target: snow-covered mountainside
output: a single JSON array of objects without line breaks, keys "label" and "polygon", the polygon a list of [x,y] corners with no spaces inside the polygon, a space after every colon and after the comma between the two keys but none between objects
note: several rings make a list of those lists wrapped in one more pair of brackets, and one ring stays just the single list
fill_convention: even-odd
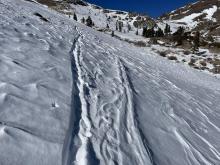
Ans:
[{"label": "snow-covered mountainside", "polygon": [[140,48],[106,35],[84,25],[78,23],[61,14],[33,1],[16,0],[0,0],[0,115],[0,165],[7,165],[116,165],[218,165],[220,161],[220,124],[219,120],[220,114],[220,83],[219,79],[186,66],[168,61],[156,55],[151,47]]},{"label": "snow-covered mountainside", "polygon": [[[50,8],[62,13],[68,16],[69,18],[74,19],[74,13],[76,14],[78,22],[82,22],[83,18],[85,20],[90,16],[94,24],[93,28],[100,31],[107,32],[115,31],[115,34],[121,37],[136,40],[144,39],[143,38],[140,34],[140,36],[135,35],[138,30],[141,35],[143,26],[147,26],[152,27],[155,25],[155,20],[146,15],[132,12],[121,11],[115,10],[105,9],[101,7],[84,1],[78,0],[79,1],[69,0],[36,0],[36,1],[49,7]],[[121,23],[123,25],[122,29],[116,31],[117,27],[116,26]],[[126,35],[122,34],[126,33]]]},{"label": "snow-covered mountainside", "polygon": [[183,7],[162,16],[161,19],[180,26],[185,26],[191,28],[189,29],[200,30],[203,34],[207,35],[209,34],[211,35],[215,35],[219,36],[220,34],[220,1],[218,0],[201,0],[195,3],[189,4]]}]

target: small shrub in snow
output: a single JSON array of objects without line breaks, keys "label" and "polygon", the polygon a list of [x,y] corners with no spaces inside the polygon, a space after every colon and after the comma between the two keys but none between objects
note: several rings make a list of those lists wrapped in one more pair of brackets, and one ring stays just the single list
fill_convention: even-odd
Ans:
[{"label": "small shrub in snow", "polygon": [[142,41],[136,41],[138,42],[134,42],[134,45],[141,47],[146,47],[146,43]]},{"label": "small shrub in snow", "polygon": [[184,55],[188,55],[192,53],[188,50],[184,50],[183,53]]},{"label": "small shrub in snow", "polygon": [[158,54],[163,57],[166,57],[167,56],[167,52],[165,51],[158,51]]},{"label": "small shrub in snow", "polygon": [[191,66],[195,66],[195,64],[196,60],[192,58],[191,58],[189,63],[187,63]]},{"label": "small shrub in snow", "polygon": [[177,58],[176,56],[169,56],[168,59],[171,60],[175,60],[176,62]]},{"label": "small shrub in snow", "polygon": [[220,66],[220,59],[214,58],[211,63],[215,66]]},{"label": "small shrub in snow", "polygon": [[215,66],[214,68],[209,71],[213,72],[215,74],[220,74],[220,66]]},{"label": "small shrub in snow", "polygon": [[196,66],[192,67],[199,70],[200,70],[200,67]]},{"label": "small shrub in snow", "polygon": [[200,61],[200,65],[205,66],[207,66],[207,63],[204,61]]}]

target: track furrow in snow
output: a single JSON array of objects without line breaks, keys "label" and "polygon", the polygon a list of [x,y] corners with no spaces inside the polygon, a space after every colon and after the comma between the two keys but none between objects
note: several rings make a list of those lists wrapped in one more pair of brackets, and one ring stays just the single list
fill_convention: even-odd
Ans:
[{"label": "track furrow in snow", "polygon": [[80,127],[78,135],[81,141],[81,145],[76,154],[76,164],[81,165],[85,165],[89,164],[88,160],[87,160],[89,157],[88,152],[90,152],[86,150],[88,150],[89,141],[88,138],[91,137],[91,128],[90,119],[88,118],[87,103],[85,96],[86,87],[87,88],[88,88],[87,84],[84,82],[83,77],[84,76],[81,67],[81,48],[80,44],[82,44],[81,38],[82,40],[82,35],[80,35],[78,45],[77,43],[76,48],[74,52],[74,54],[77,70],[78,68],[78,76],[79,80],[78,81],[79,95],[81,102],[81,112]]},{"label": "track furrow in snow", "polygon": [[124,100],[123,103],[123,110],[120,115],[121,122],[120,123],[120,137],[121,149],[124,153],[126,157],[126,160],[128,160],[134,164],[144,165],[148,164],[151,165],[153,161],[152,160],[151,155],[147,146],[145,146],[145,142],[142,140],[144,140],[141,136],[140,130],[138,128],[138,124],[135,118],[137,117],[135,113],[134,100],[133,92],[131,87],[132,85],[128,78],[127,72],[122,60],[118,57],[119,76],[120,74],[121,83],[123,87]]},{"label": "track furrow in snow", "polygon": [[[108,89],[110,93],[106,97],[106,94],[103,95],[102,91],[99,91],[102,97],[101,102],[95,104],[101,104],[100,108],[98,108],[99,114],[95,117],[98,121],[98,127],[95,131],[99,132],[99,136],[100,142],[99,142],[101,158],[104,162],[102,164],[116,165],[114,164],[122,165],[126,162],[130,162],[130,164],[146,165],[150,165],[154,164],[148,147],[145,140],[142,136],[137,124],[134,104],[133,91],[129,80],[127,74],[128,74],[122,60],[118,57],[107,51],[106,54],[108,55],[106,60],[111,61],[111,69],[115,68],[114,78],[104,80],[103,85],[106,86],[105,89]],[[93,121],[95,126],[97,121]],[[108,90],[104,91],[104,93]]]},{"label": "track furrow in snow", "polygon": [[63,152],[63,164],[68,165],[72,164],[81,165],[85,165],[89,164],[88,157],[89,159],[89,149],[88,151],[89,143],[89,137],[91,137],[91,126],[90,121],[88,117],[87,106],[87,102],[85,96],[85,91],[88,85],[84,82],[83,77],[84,72],[83,74],[81,67],[81,48],[80,44],[82,44],[82,40],[81,42],[83,36],[80,33],[79,36],[75,39],[74,40],[72,48],[70,52],[72,67],[73,82],[72,97],[72,106],[71,104],[72,110],[70,120],[69,130],[66,137],[66,142]]}]

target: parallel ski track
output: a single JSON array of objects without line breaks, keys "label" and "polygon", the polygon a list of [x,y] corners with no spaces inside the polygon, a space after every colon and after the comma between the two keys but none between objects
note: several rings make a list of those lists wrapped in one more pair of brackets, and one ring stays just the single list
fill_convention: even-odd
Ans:
[{"label": "parallel ski track", "polygon": [[[109,112],[103,116],[107,119],[103,121],[100,115],[99,117],[100,123],[99,128],[105,128],[105,131],[95,145],[99,145],[100,149],[101,158],[104,164],[114,164],[123,165],[123,160],[128,160],[134,164],[145,165],[155,165],[149,148],[138,127],[138,123],[135,119],[135,109],[132,85],[127,74],[128,74],[122,60],[118,57],[108,52],[109,60],[114,60],[113,66],[117,68],[117,75],[118,79],[115,85],[115,97],[114,102],[106,102],[105,107],[110,106],[111,116],[109,116]],[[67,132],[65,142],[63,147],[62,164],[65,165],[73,165],[71,164],[79,165],[100,164],[99,160],[96,158],[92,158],[96,155],[92,145],[93,145],[90,138],[92,138],[92,131],[98,133],[99,129],[92,130],[92,127],[96,122],[89,117],[89,101],[87,100],[89,96],[89,87],[88,82],[84,81],[87,74],[82,64],[83,59],[82,54],[82,46],[84,37],[80,31],[76,28],[79,35],[74,39],[70,52],[73,82],[72,89],[72,100],[70,120],[69,125],[69,129]]]}]

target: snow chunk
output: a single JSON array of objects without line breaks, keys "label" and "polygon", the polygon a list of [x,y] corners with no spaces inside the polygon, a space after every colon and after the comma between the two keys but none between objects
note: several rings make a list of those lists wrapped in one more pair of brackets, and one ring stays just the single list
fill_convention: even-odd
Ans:
[{"label": "snow chunk", "polygon": [[5,127],[0,127],[0,136],[3,136],[5,132],[5,129],[4,131]]}]

